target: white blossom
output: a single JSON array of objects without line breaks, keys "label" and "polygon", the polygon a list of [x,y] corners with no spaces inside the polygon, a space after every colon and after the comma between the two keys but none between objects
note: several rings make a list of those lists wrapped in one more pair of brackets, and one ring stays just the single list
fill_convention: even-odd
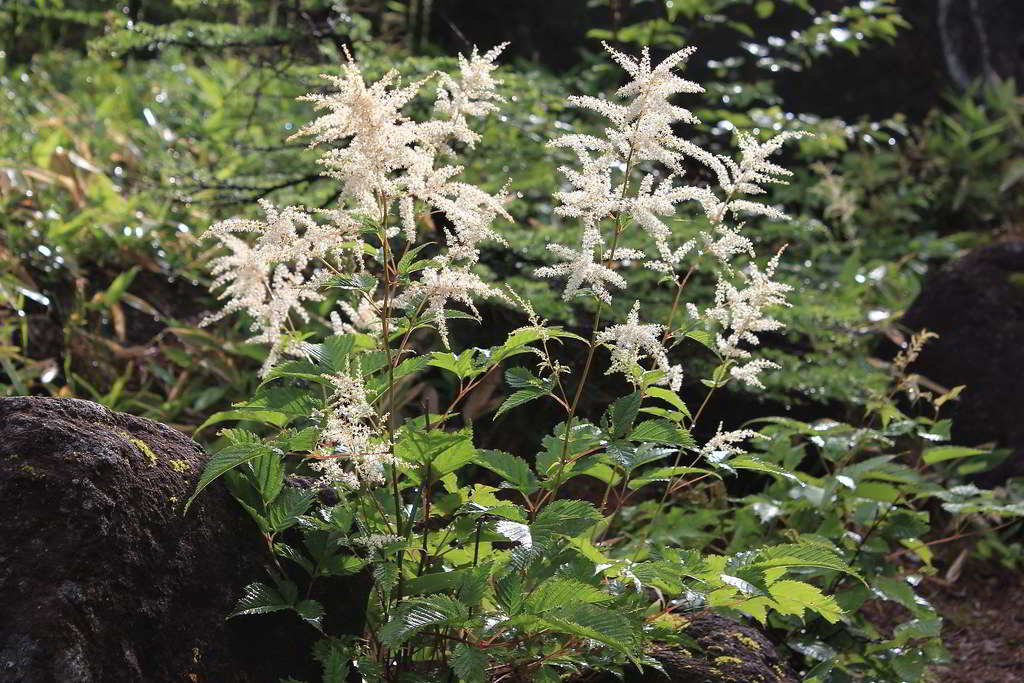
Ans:
[{"label": "white blossom", "polygon": [[507,42],[496,46],[483,55],[479,55],[475,47],[468,59],[462,55],[458,55],[460,75],[458,81],[446,74],[440,74],[440,83],[435,107],[443,115],[453,119],[463,116],[483,117],[499,109],[494,103],[506,101],[495,92],[502,81],[493,78],[492,72],[497,68],[493,62],[507,46]]},{"label": "white blossom", "polygon": [[735,379],[742,382],[748,386],[759,389],[765,389],[764,384],[760,381],[759,374],[766,369],[778,369],[780,366],[776,363],[767,359],[759,358],[750,361],[742,365],[732,367],[729,374]]},{"label": "white blossom", "polygon": [[[710,153],[676,134],[675,125],[697,121],[691,112],[669,102],[676,94],[704,92],[699,85],[678,77],[674,70],[692,54],[692,48],[678,51],[654,66],[646,49],[635,59],[604,45],[614,61],[626,70],[631,79],[615,93],[620,101],[588,96],[569,98],[569,103],[598,113],[610,121],[602,136],[575,134],[563,135],[548,144],[574,152],[576,164],[559,168],[568,186],[556,194],[558,216],[579,219],[584,229],[579,250],[552,243],[547,247],[560,261],[536,270],[536,276],[566,278],[565,300],[587,286],[603,303],[612,303],[610,289],[625,289],[628,281],[613,266],[616,261],[625,267],[631,259],[656,272],[673,275],[691,253],[712,255],[719,268],[715,304],[702,314],[693,304],[686,304],[691,318],[724,328],[717,336],[717,349],[724,358],[734,361],[730,376],[751,387],[763,388],[758,374],[776,365],[770,361],[753,359],[747,347],[758,343],[757,333],[780,329],[781,323],[766,314],[769,307],[784,304],[788,286],[771,280],[779,258],[772,259],[765,273],[753,265],[740,274],[745,286],[735,284],[733,261],[740,256],[755,258],[754,243],[726,220],[735,216],[764,216],[774,220],[786,219],[784,212],[771,205],[746,198],[765,192],[763,185],[783,182],[791,173],[768,159],[786,142],[805,133],[785,132],[761,143],[754,135],[738,132],[739,159]],[[668,217],[674,216],[680,203],[697,202],[711,226],[698,234],[699,238],[674,247]],[[615,218],[615,244],[622,233],[626,216],[649,236],[658,255],[654,258],[640,257],[638,249],[618,247],[607,249],[601,233],[602,222]],[[717,182],[717,189],[679,183],[685,159],[693,159],[710,168]],[[662,164],[668,171],[662,174],[648,170],[651,162]],[[632,313],[630,323],[638,325]]]},{"label": "white blossom", "polygon": [[464,304],[479,318],[479,314],[473,302],[473,297],[495,297],[508,302],[506,294],[484,282],[479,275],[462,268],[444,266],[440,268],[425,268],[419,281],[414,283],[394,300],[395,307],[408,309],[418,306],[420,302],[425,300],[427,314],[433,318],[445,348],[450,348],[444,307],[448,301],[454,301]]},{"label": "white blossom", "polygon": [[722,432],[722,424],[719,424],[716,434],[704,444],[699,453],[710,462],[717,464],[731,456],[744,454],[747,452],[736,444],[751,438],[763,437],[758,433],[752,430],[746,429],[728,431]]},{"label": "white blossom", "polygon": [[374,301],[373,297],[376,290],[376,286],[369,291],[362,294],[357,305],[353,306],[344,301],[340,301],[336,304],[348,318],[349,322],[343,321],[337,311],[332,311],[329,317],[333,334],[338,335],[356,333],[365,333],[373,335],[379,335],[384,327],[379,312],[381,303]]},{"label": "white blossom", "polygon": [[326,415],[317,446],[314,452],[313,466],[321,471],[329,482],[342,484],[353,489],[368,488],[385,484],[388,467],[396,463],[388,437],[382,426],[388,416],[378,417],[367,396],[360,368],[356,365],[347,367],[345,371],[331,376],[334,391],[328,403]]},{"label": "white blossom", "polygon": [[[607,289],[606,285],[624,289],[627,283],[623,277],[607,266],[595,261],[593,249],[597,244],[588,246],[588,236],[584,235],[583,249],[578,251],[556,244],[549,244],[547,248],[564,261],[551,266],[545,266],[537,269],[534,274],[538,277],[566,277],[568,281],[562,297],[568,301],[582,286],[587,286],[604,302],[611,304],[611,296]],[[600,237],[592,232],[590,238]]]},{"label": "white blossom", "polygon": [[[477,244],[486,238],[505,243],[489,226],[497,215],[511,220],[503,206],[509,197],[503,191],[493,196],[477,187],[452,180],[462,172],[461,166],[444,161],[455,156],[450,143],[456,140],[472,148],[480,136],[471,129],[467,117],[482,117],[496,110],[496,102],[504,101],[495,90],[501,81],[493,79],[494,61],[504,48],[504,43],[481,56],[475,49],[468,59],[460,56],[460,75],[436,74],[402,87],[397,71],[392,71],[371,85],[366,85],[358,63],[347,53],[341,76],[323,75],[337,90],[327,94],[311,94],[301,98],[328,112],[300,129],[296,136],[312,137],[311,145],[335,145],[319,158],[327,175],[342,182],[342,200],[352,205],[354,210],[375,222],[395,214],[407,241],[412,242],[416,239],[415,202],[420,201],[448,216],[455,228],[449,239],[461,258],[477,259]],[[402,111],[414,99],[429,79],[436,76],[439,82],[435,107],[438,118],[415,122]]]},{"label": "white blossom", "polygon": [[601,331],[596,338],[597,342],[608,345],[611,351],[611,364],[607,372],[622,372],[629,378],[633,377],[633,370],[643,359],[651,358],[655,368],[665,373],[659,384],[667,384],[674,392],[680,388],[682,380],[682,367],[670,365],[666,351],[660,338],[664,330],[663,325],[653,324],[643,324],[639,322],[639,301],[635,301],[625,323],[612,326]]},{"label": "white blossom", "polygon": [[350,537],[349,542],[365,547],[371,555],[385,547],[393,543],[400,541],[403,537],[392,534],[367,534],[362,536]]},{"label": "white blossom", "polygon": [[[322,225],[298,207],[277,208],[268,202],[260,201],[267,220],[233,218],[213,224],[206,235],[218,240],[230,252],[211,260],[211,272],[215,277],[210,289],[223,288],[217,297],[227,302],[222,309],[204,319],[203,324],[209,324],[233,312],[241,310],[249,314],[254,335],[248,342],[270,344],[270,351],[261,371],[264,375],[281,355],[301,353],[302,347],[292,341],[289,332],[293,316],[305,322],[310,319],[303,302],[323,300],[319,290],[327,278],[326,271],[310,267],[312,263],[332,253],[340,251],[351,235],[336,224]],[[239,237],[239,233],[255,234],[255,240],[251,243]]]},{"label": "white blossom", "polygon": [[[611,301],[606,285],[625,287],[623,278],[595,260],[594,248],[604,243],[599,231],[601,222],[611,217],[631,217],[653,240],[660,258],[651,262],[656,269],[663,270],[678,259],[668,243],[672,232],[661,217],[674,215],[676,204],[690,200],[707,201],[707,189],[676,184],[675,177],[681,170],[683,155],[676,146],[672,124],[697,122],[689,110],[670,104],[669,98],[677,94],[703,92],[700,86],[677,76],[673,70],[693,53],[692,49],[680,50],[653,67],[646,47],[639,59],[629,57],[605,45],[605,50],[631,75],[631,80],[617,91],[617,97],[627,99],[621,104],[590,96],[569,97],[569,104],[597,112],[611,121],[602,137],[578,134],[564,135],[550,142],[550,146],[569,149],[575,154],[578,168],[563,165],[559,169],[570,187],[555,194],[558,205],[554,211],[560,216],[579,219],[585,228],[580,250],[571,250],[558,244],[548,247],[565,262],[536,271],[540,277],[567,277],[565,299],[572,297],[585,282],[603,301]],[[669,175],[658,183],[653,173],[647,173],[636,187],[631,187],[630,171],[639,163],[658,161],[670,169]]]},{"label": "white blossom", "polygon": [[[765,309],[774,306],[788,306],[785,296],[793,287],[772,280],[781,254],[781,249],[769,262],[764,272],[752,263],[741,275],[747,286],[738,288],[724,279],[719,279],[716,287],[714,305],[703,312],[704,318],[719,324],[725,333],[716,335],[716,348],[724,358],[736,360],[750,358],[750,351],[740,346],[742,341],[755,346],[760,343],[756,333],[778,330],[783,327],[782,323],[766,314]],[[759,365],[748,365],[738,369],[740,379],[757,387],[756,374],[770,365],[763,363]]]}]

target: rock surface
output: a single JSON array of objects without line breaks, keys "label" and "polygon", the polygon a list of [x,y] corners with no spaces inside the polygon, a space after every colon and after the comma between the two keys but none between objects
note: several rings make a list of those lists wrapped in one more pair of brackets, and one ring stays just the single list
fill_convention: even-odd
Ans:
[{"label": "rock surface", "polygon": [[[648,667],[642,671],[626,668],[623,683],[795,683],[796,679],[768,639],[756,629],[712,612],[699,612],[681,618],[680,629],[700,646],[702,653],[678,647],[656,647],[651,654],[663,666],[664,674]],[[581,679],[581,683],[608,683],[621,680],[609,675],[602,675]]]},{"label": "rock surface", "polygon": [[1024,240],[1011,240],[988,245],[946,265],[927,281],[901,321],[903,326],[914,331],[925,328],[937,333],[940,337],[929,342],[910,370],[947,387],[967,385],[952,412],[954,442],[969,445],[991,442],[1016,451],[1000,468],[982,476],[982,483],[998,483],[1007,477],[1024,475],[1024,354]]},{"label": "rock surface", "polygon": [[0,640],[0,681],[48,682],[275,681],[287,674],[319,681],[319,671],[296,668],[295,663],[307,662],[316,631],[287,613],[224,620],[246,584],[265,578],[266,553],[255,527],[223,489],[211,487],[184,516],[181,511],[208,456],[186,436],[159,423],[114,412],[83,400],[18,397],[0,399]]}]

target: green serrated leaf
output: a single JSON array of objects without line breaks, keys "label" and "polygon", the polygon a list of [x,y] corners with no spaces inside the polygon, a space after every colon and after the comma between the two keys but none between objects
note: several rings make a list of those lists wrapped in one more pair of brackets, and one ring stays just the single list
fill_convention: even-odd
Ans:
[{"label": "green serrated leaf", "polygon": [[893,639],[901,643],[905,643],[912,640],[923,639],[938,638],[941,630],[941,619],[937,618],[927,618],[925,619],[914,619],[896,626],[893,632]]},{"label": "green serrated leaf", "polygon": [[626,654],[633,655],[638,649],[638,635],[627,618],[617,611],[590,604],[580,604],[565,607],[557,612],[548,612],[539,621],[545,626],[564,633],[597,641]]},{"label": "green serrated leaf", "polygon": [[929,464],[954,459],[985,454],[990,451],[980,449],[948,445],[950,446],[941,446],[925,449],[922,455],[922,459]]},{"label": "green serrated leaf", "polygon": [[717,355],[717,350],[715,343],[714,335],[708,331],[702,330],[694,330],[685,334],[686,337],[695,341],[706,347]]},{"label": "green serrated leaf", "polygon": [[492,450],[478,450],[473,462],[499,475],[515,489],[527,495],[534,493],[539,488],[537,478],[527,462],[521,458],[502,451]]},{"label": "green serrated leaf", "polygon": [[435,243],[431,242],[427,242],[407,250],[402,256],[396,266],[397,271],[399,275],[406,275],[420,268],[414,268],[415,258],[420,251]]},{"label": "green serrated leaf", "polygon": [[516,389],[536,386],[541,380],[535,376],[528,369],[521,367],[513,367],[506,370],[504,376],[506,383],[511,387]]},{"label": "green serrated leaf", "polygon": [[515,392],[504,401],[495,414],[494,419],[496,419],[509,410],[549,394],[546,390],[536,387],[528,387]]},{"label": "green serrated leaf", "polygon": [[786,478],[803,486],[803,482],[792,472],[777,465],[772,464],[751,456],[744,456],[730,460],[725,463],[728,467],[735,469],[742,469],[763,472]]},{"label": "green serrated leaf", "polygon": [[611,434],[616,438],[621,438],[628,432],[638,414],[644,396],[642,392],[638,391],[618,399],[610,406],[606,414]]},{"label": "green serrated leaf", "polygon": [[668,444],[682,448],[695,448],[696,443],[689,431],[668,420],[662,419],[646,420],[639,424],[629,433],[628,440],[639,442],[650,442]]},{"label": "green serrated leaf", "polygon": [[330,638],[324,638],[314,644],[314,656],[323,668],[323,674],[322,683],[346,683],[350,668],[351,654],[350,649]]},{"label": "green serrated leaf", "polygon": [[469,618],[469,611],[467,606],[461,602],[443,594],[438,594],[419,598],[415,598],[404,603],[394,612],[392,619],[380,629],[379,638],[384,645],[393,646],[402,643],[421,629],[436,625],[448,625],[459,626]]},{"label": "green serrated leaf", "polygon": [[294,607],[295,610],[302,619],[322,632],[323,628],[322,620],[325,614],[324,607],[317,601],[312,599],[308,599],[298,602]]},{"label": "green serrated leaf", "polygon": [[680,476],[687,474],[709,475],[721,479],[721,475],[709,469],[683,466],[676,466],[674,467],[663,467],[645,471],[630,481],[627,486],[631,489],[635,489],[654,482],[663,481],[668,481]]},{"label": "green serrated leaf", "polygon": [[284,482],[284,467],[282,455],[272,451],[267,452],[249,461],[249,465],[253,475],[254,482],[263,499],[264,504],[272,503],[280,492]]},{"label": "green serrated leaf", "polygon": [[271,425],[280,428],[285,426],[289,421],[289,416],[283,412],[263,409],[234,409],[236,410],[221,411],[213,414],[193,431],[193,437],[209,426],[227,421],[253,421]]},{"label": "green serrated leaf", "polygon": [[455,646],[451,662],[452,668],[461,681],[465,683],[485,683],[487,679],[487,672],[488,656],[484,650],[464,643],[460,643]]},{"label": "green serrated leaf", "polygon": [[251,443],[244,443],[226,447],[210,458],[203,471],[195,490],[186,503],[185,508],[186,512],[198,495],[214,481],[228,471],[254,459],[270,453],[270,449],[263,444]]},{"label": "green serrated leaf", "polygon": [[643,443],[636,445],[627,441],[618,441],[607,445],[606,454],[618,465],[628,473],[643,465],[669,456],[677,453],[677,449],[658,447],[651,443]]},{"label": "green serrated leaf", "polygon": [[436,351],[431,353],[427,365],[440,368],[453,373],[461,380],[468,379],[480,374],[485,370],[474,364],[475,356],[478,350],[470,348],[457,355],[453,353]]},{"label": "green serrated leaf", "polygon": [[599,603],[611,601],[614,597],[596,587],[571,578],[561,578],[557,577],[544,582],[533,591],[527,599],[525,605],[525,611],[534,614],[540,614],[569,605],[584,603]]},{"label": "green serrated leaf", "polygon": [[558,535],[574,537],[579,535],[601,519],[601,514],[591,503],[584,501],[563,499],[554,501],[545,506],[537,515],[530,529],[535,544],[540,541]]},{"label": "green serrated leaf", "polygon": [[260,387],[274,380],[282,378],[300,379],[317,383],[326,386],[330,385],[330,378],[323,373],[321,368],[314,364],[304,360],[289,360],[274,366],[263,379]]},{"label": "green serrated leaf", "polygon": [[425,356],[416,356],[404,360],[396,366],[393,375],[395,381],[405,376],[419,372],[428,366],[429,358]]},{"label": "green serrated leaf", "polygon": [[257,582],[245,587],[242,598],[236,604],[233,610],[226,617],[230,618],[243,615],[262,614],[283,610],[290,609],[291,605],[280,592],[264,584]]},{"label": "green serrated leaf", "polygon": [[495,586],[495,596],[499,604],[509,616],[515,616],[521,611],[525,601],[525,594],[522,576],[517,572],[512,571],[497,580]]},{"label": "green serrated leaf", "polygon": [[832,597],[824,595],[817,587],[803,582],[790,580],[779,580],[769,586],[769,591],[776,610],[783,614],[790,614],[802,618],[806,609],[818,614],[830,623],[836,623],[844,613]]},{"label": "green serrated leaf", "polygon": [[276,533],[295,525],[299,518],[307,512],[315,497],[315,491],[293,488],[286,488],[278,496],[272,504],[268,506],[266,518],[270,531]]},{"label": "green serrated leaf", "polygon": [[863,581],[859,574],[855,571],[834,552],[822,546],[808,543],[797,543],[772,546],[760,549],[744,557],[744,564],[751,566],[764,568],[773,567],[815,567],[842,572]]},{"label": "green serrated leaf", "polygon": [[675,392],[659,387],[648,387],[645,391],[647,396],[660,399],[668,403],[681,413],[688,417],[692,417],[688,408],[681,398]]},{"label": "green serrated leaf", "polygon": [[430,465],[438,476],[442,476],[471,461],[477,453],[472,441],[472,429],[466,428],[453,432],[447,432],[437,429],[425,431],[406,424],[402,427],[395,448],[395,455],[408,462],[423,465]]}]

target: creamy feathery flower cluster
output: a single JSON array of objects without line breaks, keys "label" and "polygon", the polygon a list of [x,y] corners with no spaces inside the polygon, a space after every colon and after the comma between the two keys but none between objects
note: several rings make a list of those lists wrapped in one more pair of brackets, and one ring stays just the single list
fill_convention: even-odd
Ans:
[{"label": "creamy feathery flower cluster", "polygon": [[[320,224],[298,207],[277,208],[262,199],[260,204],[266,215],[265,221],[234,218],[213,224],[206,235],[216,239],[230,251],[212,260],[210,267],[214,280],[210,289],[223,288],[217,297],[228,301],[220,311],[205,318],[202,324],[206,325],[242,309],[252,317],[251,329],[256,333],[248,342],[270,344],[270,350],[262,370],[263,375],[284,354],[300,354],[303,347],[288,336],[289,319],[293,313],[306,323],[309,319],[303,302],[323,300],[319,290],[328,276],[325,271],[309,267],[327,255],[341,251],[351,234],[338,226]],[[254,235],[252,243],[238,236],[239,232]]]},{"label": "creamy feathery flower cluster", "polygon": [[509,217],[503,206],[509,197],[503,191],[493,196],[474,186],[452,180],[462,172],[462,167],[445,161],[455,156],[449,144],[455,140],[472,148],[480,136],[471,129],[467,117],[483,117],[496,109],[495,102],[502,101],[495,88],[501,83],[491,76],[496,58],[505,47],[504,43],[481,56],[475,50],[468,59],[460,56],[460,77],[437,74],[440,82],[434,107],[440,117],[418,122],[409,118],[401,111],[425,86],[430,77],[402,87],[398,72],[393,69],[372,85],[367,85],[357,62],[348,54],[340,76],[323,75],[337,90],[327,94],[311,94],[302,98],[329,112],[301,128],[294,137],[312,137],[311,147],[324,144],[337,145],[324,153],[320,160],[329,176],[341,181],[342,198],[371,220],[379,220],[386,215],[396,215],[409,243],[416,239],[415,202],[420,200],[431,209],[446,213],[454,226],[451,236],[473,259],[481,239],[500,239],[489,226],[496,216]]},{"label": "creamy feathery flower cluster", "polygon": [[[603,138],[590,135],[569,134],[550,141],[550,146],[568,149],[576,154],[579,170],[565,165],[559,169],[572,188],[555,194],[560,204],[555,211],[560,216],[581,219],[584,230],[581,248],[575,251],[554,243],[547,247],[563,262],[537,270],[539,277],[565,277],[567,281],[564,298],[569,300],[585,285],[605,302],[610,302],[607,285],[623,288],[626,280],[598,261],[604,241],[599,229],[601,222],[611,217],[631,218],[651,237],[658,255],[657,264],[679,262],[686,253],[671,250],[669,243],[671,231],[661,218],[674,214],[676,203],[703,198],[707,189],[676,185],[675,178],[681,171],[683,157],[671,125],[679,122],[690,123],[698,122],[689,110],[670,104],[669,98],[677,94],[704,92],[700,86],[677,76],[673,70],[693,53],[693,48],[680,50],[653,67],[646,47],[638,60],[614,50],[606,44],[605,49],[633,78],[615,94],[627,100],[623,105],[591,96],[570,96],[569,104],[597,112],[611,121]],[[631,190],[632,170],[645,162],[659,162],[669,168],[669,175],[659,181],[653,173],[644,174],[637,187]]]},{"label": "creamy feathery flower cluster", "polygon": [[[752,263],[740,274],[746,286],[738,288],[725,279],[719,279],[716,288],[714,305],[703,312],[705,318],[720,325],[724,332],[716,335],[716,348],[723,358],[738,362],[751,358],[750,351],[740,346],[742,341],[753,346],[760,344],[756,333],[773,331],[783,328],[782,322],[766,315],[765,309],[777,306],[789,306],[785,296],[793,287],[772,280],[782,252],[781,249],[769,262],[763,271]],[[734,367],[729,371],[734,378],[756,388],[764,388],[757,374],[766,369],[779,367],[774,363],[765,359],[756,359]]]},{"label": "creamy feathery flower cluster", "polygon": [[317,447],[314,452],[313,467],[321,471],[329,482],[342,484],[352,489],[369,488],[383,484],[386,479],[386,469],[397,462],[391,452],[391,443],[382,425],[387,416],[379,417],[368,399],[359,365],[351,365],[344,371],[331,376],[334,391],[328,403],[327,410]]},{"label": "creamy feathery flower cluster", "polygon": [[504,292],[484,282],[480,276],[471,272],[465,267],[444,267],[440,268],[425,268],[420,279],[412,284],[397,297],[394,302],[395,306],[401,308],[411,308],[421,305],[424,300],[427,314],[433,318],[444,346],[449,347],[444,306],[449,301],[454,301],[464,304],[479,318],[479,314],[473,301],[473,296],[497,298],[509,302]]},{"label": "creamy feathery flower cluster", "polygon": [[656,383],[667,385],[675,392],[680,388],[683,376],[681,365],[671,365],[660,337],[665,329],[661,324],[640,324],[639,319],[639,301],[636,301],[629,314],[626,323],[611,326],[601,331],[596,338],[598,342],[608,345],[611,351],[611,364],[607,372],[622,372],[628,378],[633,378],[634,369],[643,360],[650,357],[656,369],[660,370],[666,374]]},{"label": "creamy feathery flower cluster", "polygon": [[552,266],[545,266],[537,269],[534,274],[539,277],[567,277],[565,299],[569,298],[585,284],[589,287],[591,291],[603,301],[610,304],[612,299],[606,285],[622,288],[626,287],[626,280],[613,269],[594,259],[593,247],[588,247],[588,241],[598,242],[592,239],[596,235],[585,235],[582,249],[578,251],[556,244],[549,244],[547,248],[564,261]]},{"label": "creamy feathery flower cluster", "polygon": [[[352,270],[361,271],[366,267],[363,233],[376,227],[389,239],[402,234],[410,245],[416,242],[418,213],[441,212],[448,218],[443,229],[447,248],[434,257],[438,267],[425,269],[410,289],[394,299],[395,306],[418,305],[423,296],[447,347],[444,305],[449,299],[473,306],[471,296],[502,296],[470,271],[479,258],[479,245],[486,240],[507,244],[492,226],[498,216],[511,220],[503,205],[511,198],[505,189],[493,194],[457,179],[463,168],[453,163],[453,143],[471,147],[480,139],[468,122],[493,112],[504,98],[498,96],[494,61],[506,45],[501,45],[481,55],[475,49],[469,57],[459,56],[459,74],[436,74],[404,86],[394,69],[372,85],[365,82],[359,65],[348,53],[340,76],[324,76],[335,86],[335,92],[303,96],[326,113],[302,128],[297,135],[313,138],[311,144],[332,146],[320,158],[326,175],[341,181],[340,208],[318,211],[320,221],[299,207],[279,209],[264,201],[265,222],[234,218],[214,225],[208,233],[231,252],[213,261],[214,287],[223,287],[220,297],[228,302],[209,322],[242,309],[253,318],[254,341],[271,345],[263,374],[284,354],[301,355],[305,347],[288,334],[295,318],[308,323],[305,302],[323,300],[319,291],[329,277],[326,271],[314,268],[319,261],[347,252]],[[333,333],[367,332],[372,334],[381,332],[380,306],[366,295],[356,305],[338,304],[347,321],[336,311],[328,317]],[[402,111],[435,76],[438,82],[433,118],[415,122]],[[236,233],[255,233],[254,245]]]},{"label": "creamy feathery flower cluster", "polygon": [[[672,124],[698,122],[689,110],[670,104],[669,98],[680,93],[703,93],[701,86],[676,76],[673,70],[692,54],[693,48],[680,50],[653,67],[646,48],[637,60],[604,46],[633,79],[617,91],[618,97],[629,98],[625,105],[590,96],[568,98],[571,104],[595,111],[610,120],[603,137],[579,134],[562,135],[548,144],[575,152],[579,168],[564,166],[559,169],[572,188],[556,193],[558,215],[581,220],[584,231],[580,250],[573,250],[553,244],[548,247],[562,262],[537,270],[537,276],[567,278],[564,297],[568,300],[586,285],[606,302],[611,301],[606,286],[624,287],[625,280],[600,263],[594,250],[605,243],[598,226],[607,218],[632,219],[651,239],[657,254],[643,265],[658,272],[671,273],[697,246],[693,241],[674,249],[670,245],[671,230],[663,218],[675,214],[678,203],[696,201],[710,220],[712,232],[702,232],[703,250],[714,254],[724,265],[738,253],[754,254],[751,242],[723,222],[731,214],[762,215],[781,220],[785,216],[773,206],[744,199],[740,195],[764,193],[761,184],[781,181],[791,172],[767,160],[787,140],[800,137],[802,133],[783,133],[761,144],[751,135],[739,133],[740,161],[708,152],[673,133]],[[707,187],[676,184],[686,158],[701,162],[713,171],[724,199]],[[631,172],[645,162],[658,162],[669,171],[660,181],[648,171],[634,184]]]},{"label": "creamy feathery flower cluster", "polygon": [[505,188],[493,195],[476,186],[455,180],[463,168],[447,161],[455,156],[450,144],[457,141],[471,148],[481,139],[471,128],[468,119],[483,117],[496,110],[503,98],[495,90],[501,82],[493,77],[494,61],[505,47],[504,43],[481,55],[475,49],[469,57],[459,56],[459,75],[436,74],[439,84],[434,107],[437,117],[417,122],[403,115],[402,109],[420,92],[426,79],[402,87],[394,70],[372,85],[365,84],[358,63],[349,56],[340,77],[325,76],[335,87],[337,92],[305,96],[318,108],[330,111],[301,129],[297,135],[312,137],[312,144],[341,144],[320,157],[328,175],[342,182],[342,198],[371,221],[387,220],[393,215],[410,245],[416,241],[416,202],[424,203],[426,210],[444,213],[451,227],[443,227],[447,250],[434,258],[440,266],[423,270],[421,279],[395,299],[395,306],[416,306],[423,295],[446,348],[449,344],[443,305],[450,299],[472,306],[472,296],[499,296],[496,290],[484,284],[470,269],[479,259],[479,244],[487,240],[508,244],[492,227],[498,217],[511,220],[503,205],[511,198]]},{"label": "creamy feathery flower cluster", "polygon": [[722,432],[722,424],[719,424],[716,434],[709,439],[700,450],[700,454],[712,463],[719,463],[731,456],[744,454],[748,452],[736,444],[752,438],[765,438],[760,434],[752,430],[746,429],[728,431]]},{"label": "creamy feathery flower cluster", "polygon": [[804,132],[784,132],[762,143],[750,134],[737,133],[741,157],[738,163],[727,157],[708,153],[689,142],[683,142],[683,146],[692,157],[702,162],[713,171],[726,197],[723,201],[712,193],[700,203],[712,227],[711,231],[701,231],[702,252],[712,255],[723,270],[717,283],[714,304],[701,314],[693,304],[688,305],[691,317],[722,326],[724,333],[716,334],[716,347],[722,358],[740,363],[729,369],[732,378],[753,388],[764,389],[759,376],[764,370],[778,368],[777,364],[766,359],[751,359],[751,353],[740,345],[741,341],[753,346],[760,344],[756,333],[782,329],[781,322],[764,314],[766,308],[788,304],[784,296],[792,287],[772,280],[781,252],[774,257],[763,272],[753,262],[739,274],[745,285],[741,290],[725,277],[734,274],[731,262],[738,255],[755,258],[753,243],[741,233],[742,223],[734,227],[724,221],[731,215],[765,216],[773,220],[786,220],[787,216],[775,207],[739,197],[764,193],[763,184],[784,182],[792,172],[768,160],[785,142],[805,136]]},{"label": "creamy feathery flower cluster", "polygon": [[350,537],[349,541],[354,544],[365,547],[368,553],[372,554],[393,543],[400,541],[403,537],[392,534],[368,534],[363,536]]},{"label": "creamy feathery flower cluster", "polygon": [[[739,343],[758,344],[756,333],[779,329],[782,324],[764,314],[767,307],[783,304],[789,287],[771,280],[778,263],[777,255],[763,272],[754,265],[741,274],[746,286],[739,288],[726,279],[735,275],[731,262],[738,256],[755,257],[753,243],[725,219],[738,216],[764,216],[778,221],[787,218],[778,208],[745,197],[764,193],[763,184],[784,182],[792,173],[768,159],[788,141],[803,136],[801,132],[784,132],[763,143],[751,134],[738,133],[739,159],[713,154],[676,135],[673,124],[698,122],[691,112],[670,103],[669,98],[677,94],[704,92],[700,86],[677,76],[673,71],[693,53],[692,47],[676,52],[654,67],[646,48],[637,60],[604,45],[613,59],[626,70],[632,79],[616,92],[624,104],[593,97],[570,97],[569,103],[597,112],[611,121],[603,136],[572,134],[557,138],[548,144],[574,152],[578,166],[559,168],[570,188],[556,194],[558,215],[581,220],[584,230],[579,250],[553,243],[547,246],[559,261],[536,270],[536,276],[566,279],[564,298],[568,300],[586,287],[605,303],[611,303],[611,290],[628,286],[620,266],[634,260],[659,273],[673,274],[691,253],[712,255],[720,268],[715,304],[702,314],[689,304],[692,317],[726,329],[717,338],[718,352],[726,359],[742,363],[731,368],[731,377],[750,386],[764,388],[757,375],[775,364],[763,359],[750,359],[750,353]],[[711,227],[694,239],[674,248],[670,245],[671,231],[663,219],[674,214],[678,203],[694,200],[701,207]],[[607,249],[599,227],[612,218],[619,235],[625,218],[637,224],[651,239],[656,253],[650,257],[636,249]],[[676,183],[688,158],[709,167],[717,181],[717,189]],[[667,169],[660,182],[652,172],[639,173],[638,164],[660,163]],[[630,319],[638,326],[635,306]]]},{"label": "creamy feathery flower cluster", "polygon": [[338,335],[357,333],[363,333],[373,335],[378,335],[382,332],[383,326],[380,316],[380,303],[373,300],[376,287],[362,294],[357,305],[353,306],[345,301],[340,301],[336,304],[348,318],[348,322],[343,321],[337,311],[331,311],[329,318],[333,334]]}]

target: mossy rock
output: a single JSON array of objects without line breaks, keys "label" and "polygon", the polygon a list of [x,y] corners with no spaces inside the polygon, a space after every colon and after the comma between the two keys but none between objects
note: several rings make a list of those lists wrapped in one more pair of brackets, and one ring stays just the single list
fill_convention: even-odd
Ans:
[{"label": "mossy rock", "polygon": [[[254,524],[220,485],[208,488],[186,515],[181,512],[209,455],[183,433],[154,421],[117,413],[91,402],[73,399],[17,397],[0,399],[0,614],[0,681],[35,683],[72,680],[77,683],[202,681],[235,682],[276,681],[289,675],[319,681],[319,667],[308,654],[319,634],[292,614],[279,613],[224,620],[248,583],[266,580],[267,551]],[[362,630],[360,597],[348,582],[341,586],[323,580],[341,606],[314,591],[314,596],[326,604],[333,631],[342,633],[349,620],[354,630]]]},{"label": "mossy rock", "polygon": [[[625,683],[795,683],[796,679],[770,641],[757,629],[712,612],[687,614],[679,629],[700,646],[701,651],[676,646],[656,645],[649,654],[661,664],[664,673],[648,667],[641,671],[633,667],[627,668],[622,679]],[[620,680],[609,674],[595,674],[580,678],[578,683],[610,683]]]}]

